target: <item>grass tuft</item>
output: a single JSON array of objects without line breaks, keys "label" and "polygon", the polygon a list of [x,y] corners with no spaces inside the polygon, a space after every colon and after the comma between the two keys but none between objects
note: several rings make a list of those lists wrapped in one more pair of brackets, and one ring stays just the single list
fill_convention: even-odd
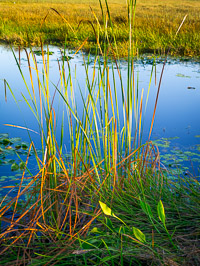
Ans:
[{"label": "grass tuft", "polygon": [[[80,24],[92,28],[98,48],[91,74],[88,68],[90,57],[84,58],[86,94],[81,93],[83,84],[79,84],[82,112],[79,111],[77,93],[75,89],[76,71],[74,77],[69,60],[64,50],[62,63],[58,62],[60,81],[59,85],[51,84],[49,70],[49,49],[46,54],[41,44],[43,67],[40,71],[34,52],[26,50],[30,81],[26,81],[19,60],[14,56],[28,93],[29,100],[22,95],[37,121],[41,140],[42,154],[39,156],[32,140],[28,152],[34,152],[38,169],[36,174],[25,177],[25,170],[28,165],[28,155],[20,183],[15,186],[17,193],[10,200],[9,193],[0,202],[0,219],[1,223],[0,244],[0,265],[200,265],[199,198],[200,184],[197,178],[191,176],[168,178],[169,174],[167,170],[161,168],[158,148],[150,140],[162,78],[161,74],[149,136],[147,143],[142,145],[142,130],[151,82],[149,84],[147,99],[138,93],[134,78],[134,64],[133,59],[136,47],[133,41],[137,22],[136,1],[128,1],[128,65],[126,81],[122,80],[118,59],[119,53],[115,26],[112,17],[112,9],[105,0],[105,5],[100,2],[102,21],[93,13],[98,26],[94,32],[94,22],[89,20]],[[56,127],[60,114],[55,111],[55,97],[60,97],[63,107],[61,118],[61,129]],[[67,157],[64,151],[64,129],[69,132],[68,137],[70,144]],[[5,97],[8,89],[14,94],[7,81],[5,81]],[[88,37],[84,36],[84,40],[80,45],[77,51],[82,49]],[[63,19],[63,15],[54,8],[54,13]],[[48,15],[40,25],[43,27],[48,20]],[[65,23],[66,30],[74,26]],[[117,90],[116,81],[122,86]],[[101,49],[102,58],[97,54]],[[151,76],[155,70],[153,64]]]}]

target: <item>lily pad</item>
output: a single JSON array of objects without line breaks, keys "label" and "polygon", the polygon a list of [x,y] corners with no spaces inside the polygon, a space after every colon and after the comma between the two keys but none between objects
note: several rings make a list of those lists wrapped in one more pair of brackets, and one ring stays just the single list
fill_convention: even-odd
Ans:
[{"label": "lily pad", "polygon": [[70,56],[64,55],[66,56],[62,56],[62,60],[67,61],[71,60],[71,59],[74,57]]},{"label": "lily pad", "polygon": [[18,180],[16,176],[8,176],[9,179],[13,181]]},{"label": "lily pad", "polygon": [[187,78],[191,78],[191,76],[189,76],[179,73],[178,72],[176,76],[178,77]]},{"label": "lily pad", "polygon": [[19,169],[19,165],[17,163],[13,163],[11,166],[11,171],[17,171]]},{"label": "lily pad", "polygon": [[7,178],[7,176],[0,176],[0,181],[5,181]]},{"label": "lily pad", "polygon": [[198,158],[192,158],[191,160],[194,162],[200,162],[200,159]]},{"label": "lily pad", "polygon": [[18,150],[23,146],[19,145],[16,145],[15,148],[17,150]]},{"label": "lily pad", "polygon": [[17,138],[12,138],[9,140],[13,143],[21,142],[21,138],[15,137]]},{"label": "lily pad", "polygon": [[19,166],[20,170],[24,170],[26,164],[24,163],[26,162],[20,162]]},{"label": "lily pad", "polygon": [[5,146],[11,143],[11,141],[7,138],[2,138],[4,139],[0,139],[0,144],[3,144]]},{"label": "lily pad", "polygon": [[7,164],[11,164],[15,163],[15,160],[14,159],[11,159],[7,161],[9,163]]},{"label": "lily pad", "polygon": [[[35,50],[34,53],[35,54],[38,56],[42,56],[42,51],[40,50]],[[52,51],[47,52],[50,54],[48,55],[52,55],[55,53]],[[47,54],[46,50],[44,50],[43,53],[46,54]]]},{"label": "lily pad", "polygon": [[9,137],[8,133],[1,133],[0,136],[0,138],[9,138]]},{"label": "lily pad", "polygon": [[22,142],[21,145],[21,146],[23,150],[27,150],[28,149],[28,145],[26,143]]}]

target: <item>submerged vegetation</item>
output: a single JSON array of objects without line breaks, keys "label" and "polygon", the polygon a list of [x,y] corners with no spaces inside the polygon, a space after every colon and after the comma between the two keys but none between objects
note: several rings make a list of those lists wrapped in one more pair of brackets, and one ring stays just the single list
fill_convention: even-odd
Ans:
[{"label": "submerged vegetation", "polygon": [[[118,52],[121,57],[128,57],[129,35],[129,25],[127,13],[127,1],[108,1],[112,24],[110,24],[108,16],[106,14],[106,4],[102,1],[102,6],[105,16],[103,16],[99,8],[98,1],[80,0],[71,1],[57,0],[52,1],[48,0],[17,0],[15,1],[5,0],[0,2],[0,40],[11,44],[15,44],[23,46],[36,45],[41,45],[41,41],[47,44],[66,45],[72,48],[79,47],[83,41],[87,40],[84,46],[84,50],[95,52],[98,46],[96,40],[98,36],[99,44],[103,44],[108,35],[111,42],[114,34],[118,49]],[[165,54],[171,45],[171,55],[199,56],[200,46],[199,27],[200,29],[200,2],[192,0],[175,1],[171,0],[167,1],[161,0],[159,2],[151,0],[138,1],[135,23],[133,32],[134,50],[134,54],[151,53]],[[178,39],[174,40],[174,36],[177,29],[177,26],[186,14],[188,15],[187,19],[181,32]]]},{"label": "submerged vegetation", "polygon": [[[143,145],[141,140],[144,119],[150,91],[151,79],[147,95],[143,91],[139,92],[134,77],[134,65],[133,58],[135,49],[133,25],[136,3],[128,0],[129,15],[128,20],[128,64],[126,80],[122,80],[119,61],[113,55],[108,65],[108,50],[118,50],[116,32],[109,10],[106,0],[107,10],[100,8],[103,19],[102,28],[107,29],[110,24],[113,48],[106,32],[103,45],[100,45],[99,35],[96,36],[97,46],[103,57],[96,54],[91,72],[88,66],[89,58],[84,60],[85,72],[85,84],[76,84],[76,72],[71,69],[69,58],[63,50],[63,61],[57,63],[60,75],[59,84],[52,84],[49,68],[49,51],[44,52],[42,45],[41,48],[43,66],[41,70],[34,52],[26,50],[30,81],[25,80],[19,59],[12,52],[27,90],[27,95],[22,95],[38,122],[38,129],[41,139],[41,153],[39,154],[32,140],[26,148],[27,156],[22,168],[23,173],[19,182],[5,187],[10,190],[1,198],[0,209],[1,232],[0,237],[0,265],[7,265],[186,265],[200,265],[200,227],[200,184],[197,177],[176,175],[161,167],[158,147],[150,141],[165,63],[163,66],[149,132],[149,137]],[[38,169],[34,176],[27,172],[30,154],[35,154]],[[1,136],[0,140],[5,150],[13,141],[6,136]],[[59,113],[54,103],[55,97],[59,97],[64,109]],[[15,100],[15,93],[9,85],[9,81],[5,81],[5,92],[9,89]],[[66,130],[70,143],[67,152],[64,147]],[[82,102],[82,110],[77,98],[78,91]],[[61,120],[61,127],[57,128],[57,120]],[[87,42],[82,42],[79,46],[80,50]],[[116,83],[122,86],[117,91]],[[66,23],[65,30],[70,26]]]}]

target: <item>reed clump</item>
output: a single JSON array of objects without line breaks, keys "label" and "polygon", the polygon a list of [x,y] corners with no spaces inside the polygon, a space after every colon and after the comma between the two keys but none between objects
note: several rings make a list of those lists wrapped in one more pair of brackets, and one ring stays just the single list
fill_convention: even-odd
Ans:
[{"label": "reed clump", "polygon": [[[0,210],[1,232],[0,264],[5,265],[168,265],[196,265],[200,264],[199,247],[200,237],[199,224],[200,220],[199,209],[199,180],[192,176],[185,177],[175,176],[171,179],[168,178],[168,171],[161,168],[158,148],[150,141],[164,68],[161,73],[148,139],[143,145],[142,137],[143,120],[150,90],[150,83],[145,100],[143,89],[139,94],[134,78],[134,67],[133,22],[135,15],[136,2],[128,1],[128,19],[129,29],[127,75],[125,83],[121,75],[119,62],[116,56],[118,50],[113,23],[106,0],[106,12],[101,5],[102,23],[104,30],[104,46],[100,42],[100,35],[94,29],[98,52],[93,62],[92,72],[88,67],[91,58],[84,59],[85,74],[85,84],[79,84],[79,102],[76,89],[76,72],[72,71],[69,59],[64,50],[62,62],[57,62],[60,75],[58,84],[52,84],[49,69],[49,49],[45,55],[42,45],[41,49],[43,68],[39,68],[35,55],[31,50],[26,50],[30,81],[25,80],[21,66],[14,52],[14,56],[28,93],[28,98],[22,95],[38,122],[38,130],[40,134],[42,153],[39,155],[32,139],[28,153],[34,152],[38,170],[34,175],[27,175],[28,157],[24,165],[24,170],[20,183],[16,185],[17,194],[9,200],[9,193],[2,199]],[[61,113],[55,111],[55,97],[59,97],[63,105]],[[66,136],[70,143],[66,153],[64,146]],[[112,44],[106,27],[109,22]],[[4,86],[14,94],[7,81]],[[109,50],[114,57],[108,59]],[[60,119],[60,128],[55,127]],[[79,50],[86,44],[84,40]],[[120,90],[116,85],[117,81],[120,85]],[[151,67],[153,73],[155,65]]]}]

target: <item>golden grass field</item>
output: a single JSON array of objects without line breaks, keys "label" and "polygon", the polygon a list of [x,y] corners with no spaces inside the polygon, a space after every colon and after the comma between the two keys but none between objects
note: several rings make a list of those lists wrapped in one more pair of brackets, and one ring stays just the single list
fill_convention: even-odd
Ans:
[{"label": "golden grass field", "polygon": [[[85,48],[95,48],[96,39],[92,27],[88,21],[92,22],[97,32],[97,21],[94,15],[96,15],[101,25],[101,29],[100,34],[104,35],[103,30],[101,10],[98,0],[89,1],[87,0],[65,0],[56,0],[52,1],[48,0],[29,1],[5,0],[0,2],[0,40],[6,42],[19,45],[28,45],[29,41],[33,45],[40,45],[40,38],[44,43],[59,44],[66,42],[66,45],[74,48],[79,46],[88,36],[89,38]],[[200,27],[200,1],[193,0],[183,1],[177,0],[161,1],[151,0],[145,0],[143,1],[137,1],[134,32],[133,33],[135,46],[139,53],[150,52],[164,53],[173,42],[171,53],[176,55],[185,55],[189,56],[200,55],[200,39],[199,35]],[[125,48],[128,44],[128,28],[127,1],[113,0],[108,1],[114,27],[114,31],[120,54],[126,56]],[[175,43],[173,41],[175,33],[183,18],[187,14],[187,18]],[[56,9],[61,15],[60,16],[50,8]],[[102,3],[105,11],[105,4]],[[61,16],[67,20],[65,22]],[[77,28],[81,20],[81,25]],[[110,31],[108,23],[108,33]],[[70,26],[73,28],[74,32],[71,30]]]}]

